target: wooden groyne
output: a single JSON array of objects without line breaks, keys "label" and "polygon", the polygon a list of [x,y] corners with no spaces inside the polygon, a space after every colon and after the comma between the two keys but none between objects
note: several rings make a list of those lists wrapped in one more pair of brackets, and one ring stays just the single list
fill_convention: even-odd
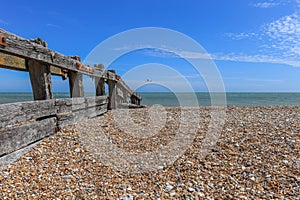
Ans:
[{"label": "wooden groyne", "polygon": [[[83,64],[78,56],[66,56],[47,48],[47,43],[40,38],[33,40],[27,40],[1,29],[0,30],[0,67],[3,68],[28,72],[30,78],[34,100],[30,102],[25,102],[5,104],[0,105],[0,157],[6,155],[23,148],[53,133],[66,126],[81,120],[94,117],[103,114],[108,110],[120,107],[140,107],[141,101],[141,97],[128,86],[114,70],[105,70],[102,64],[91,66]],[[52,88],[51,75],[61,76],[63,80],[68,80],[70,91],[70,98],[58,99],[53,99]],[[96,97],[84,97],[83,78],[83,74],[92,77],[95,81]],[[108,84],[108,94],[106,95],[105,88],[105,84]]]}]

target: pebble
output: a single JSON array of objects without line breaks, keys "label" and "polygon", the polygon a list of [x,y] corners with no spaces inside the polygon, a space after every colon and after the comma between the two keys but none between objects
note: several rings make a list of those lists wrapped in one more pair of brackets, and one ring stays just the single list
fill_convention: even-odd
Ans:
[{"label": "pebble", "polygon": [[[190,117],[199,119],[197,134],[189,148],[183,151],[173,163],[166,164],[162,163],[150,171],[134,171],[140,167],[140,163],[122,163],[123,169],[117,170],[105,164],[103,157],[98,157],[93,154],[93,149],[86,147],[79,136],[81,129],[86,134],[97,134],[100,126],[104,133],[115,145],[127,151],[144,153],[153,151],[172,142],[180,120],[180,108],[167,108],[166,123],[160,132],[151,135],[153,129],[146,127],[150,122],[147,113],[147,108],[130,110],[130,115],[137,124],[142,124],[144,132],[152,136],[145,139],[139,139],[131,135],[132,132],[125,132],[119,128],[114,119],[111,111],[102,116],[77,123],[80,126],[71,126],[53,135],[46,138],[37,146],[14,163],[0,170],[0,193],[1,199],[31,199],[123,199],[127,200],[138,199],[260,199],[299,199],[300,189],[299,183],[300,159],[300,133],[300,106],[245,107],[228,106],[225,124],[215,146],[208,149],[207,157],[202,157],[199,150],[206,135],[210,119],[210,108],[206,107],[199,108],[200,116],[194,116],[192,111]],[[134,131],[131,126],[127,131]]]},{"label": "pebble", "polygon": [[288,160],[283,160],[282,162],[286,164],[290,163],[289,162]]},{"label": "pebble", "polygon": [[174,187],[170,185],[167,185],[166,187],[167,191],[171,191]]}]

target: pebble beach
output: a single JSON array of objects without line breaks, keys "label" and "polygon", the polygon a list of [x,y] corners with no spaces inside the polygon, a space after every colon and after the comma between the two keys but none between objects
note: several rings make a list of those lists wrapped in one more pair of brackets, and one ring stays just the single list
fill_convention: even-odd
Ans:
[{"label": "pebble beach", "polygon": [[[196,109],[201,115],[195,136],[191,144],[171,163],[159,166],[149,170],[140,171],[129,165],[123,168],[115,168],[94,154],[94,150],[85,145],[81,136],[85,132],[95,136],[100,128],[110,142],[124,150],[141,153],[153,151],[172,142],[179,127],[180,108],[176,107],[165,108],[166,123],[160,128],[152,128],[158,133],[152,134],[145,129],[145,135],[149,134],[149,137],[139,138],[125,132],[115,121],[112,111],[98,117],[80,122],[44,139],[36,146],[13,163],[0,170],[0,199],[161,199],[300,199],[300,106],[273,106],[243,107],[229,106],[226,110],[226,117],[215,145],[209,148],[206,155],[202,156],[199,152],[209,126],[210,112],[210,107],[190,108]],[[147,127],[149,119],[147,107],[140,109],[130,109],[129,113],[135,123]]]}]

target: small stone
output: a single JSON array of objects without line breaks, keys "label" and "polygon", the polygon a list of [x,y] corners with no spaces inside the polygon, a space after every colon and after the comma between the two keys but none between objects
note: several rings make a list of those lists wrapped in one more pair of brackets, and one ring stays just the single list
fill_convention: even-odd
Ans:
[{"label": "small stone", "polygon": [[269,174],[264,177],[266,178],[270,178],[272,176]]},{"label": "small stone", "polygon": [[189,187],[188,190],[190,192],[194,192],[196,190],[193,188]]},{"label": "small stone", "polygon": [[171,185],[167,185],[166,188],[168,192],[172,190],[174,187]]},{"label": "small stone", "polygon": [[196,194],[200,197],[204,198],[205,197],[204,193],[200,192],[199,192]]},{"label": "small stone", "polygon": [[290,163],[289,162],[288,160],[283,160],[282,162],[286,164]]},{"label": "small stone", "polygon": [[173,197],[177,194],[175,192],[171,192],[170,195],[172,197]]},{"label": "small stone", "polygon": [[82,150],[80,148],[76,148],[74,151],[77,153],[78,153]]}]

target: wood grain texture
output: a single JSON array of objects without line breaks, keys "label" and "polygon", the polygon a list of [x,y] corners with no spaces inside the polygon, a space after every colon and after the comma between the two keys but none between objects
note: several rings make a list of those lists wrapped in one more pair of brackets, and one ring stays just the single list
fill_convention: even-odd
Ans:
[{"label": "wood grain texture", "polygon": [[29,102],[17,103],[4,104],[0,105],[0,128],[10,127],[16,124],[28,121],[33,119],[42,118],[42,117],[55,115],[57,111],[55,107],[54,100],[45,100],[43,101],[33,101]]},{"label": "wood grain texture", "polygon": [[52,91],[52,85],[51,78],[50,65],[45,64],[40,62],[38,62],[35,60],[30,59],[28,62],[28,70],[29,72],[32,89],[34,100],[44,100],[51,99],[53,98]]},{"label": "wood grain texture", "polygon": [[33,123],[25,124],[17,127],[13,127],[7,128],[4,130],[0,131],[0,155],[3,155],[12,152],[28,145],[43,138],[52,134],[55,132],[56,124],[56,117],[52,117],[52,118],[45,119],[41,121],[37,121]]},{"label": "wood grain texture", "polygon": [[29,59],[33,59],[44,63],[65,69],[84,73],[87,75],[91,75],[101,77],[105,74],[99,70],[94,70],[94,73],[85,72],[80,70],[76,68],[76,63],[81,63],[73,59],[68,56],[66,56],[52,50],[51,50],[44,46],[35,42],[25,39],[1,29],[0,28],[0,33],[6,35],[7,46],[5,47],[0,46],[0,52],[13,55],[19,56],[23,58]]},{"label": "wood grain texture", "polygon": [[77,122],[88,118],[92,118],[98,116],[107,112],[107,104],[97,106],[88,108],[81,110],[77,110],[69,112],[63,113],[58,114],[58,127],[61,129],[65,127],[66,126],[71,125]]}]

